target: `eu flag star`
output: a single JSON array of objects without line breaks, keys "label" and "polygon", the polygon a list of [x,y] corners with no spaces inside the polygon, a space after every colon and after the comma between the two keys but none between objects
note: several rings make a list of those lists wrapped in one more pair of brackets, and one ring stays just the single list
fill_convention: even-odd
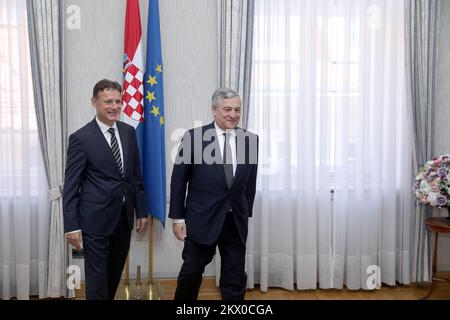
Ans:
[{"label": "eu flag star", "polygon": [[152,105],[153,110],[149,112],[152,114],[156,117],[159,115],[160,115],[159,107],[157,107],[153,105],[153,107]]},{"label": "eu flag star", "polygon": [[149,102],[153,102],[151,101],[156,100],[155,96],[155,92],[151,92],[149,90],[146,98]]},{"label": "eu flag star", "polygon": [[156,80],[156,76],[152,77],[153,76],[149,76],[149,80],[146,82],[151,85],[152,88],[155,84],[159,84],[158,83]]},{"label": "eu flag star", "polygon": [[158,64],[155,70],[160,73],[162,73],[162,65],[160,64]]},{"label": "eu flag star", "polygon": [[164,125],[164,118],[162,115],[160,118],[160,125]]}]

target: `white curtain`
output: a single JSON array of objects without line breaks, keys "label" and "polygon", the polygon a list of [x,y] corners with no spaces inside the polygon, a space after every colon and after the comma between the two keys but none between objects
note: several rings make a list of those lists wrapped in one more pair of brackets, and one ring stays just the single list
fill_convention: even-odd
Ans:
[{"label": "white curtain", "polygon": [[240,94],[242,101],[242,114],[241,121],[243,129],[247,128],[248,123],[249,101],[251,81],[251,74],[252,60],[254,14],[255,0],[217,0],[218,4],[219,20],[218,18],[219,30],[219,86],[232,88]]},{"label": "white curtain", "polygon": [[41,298],[46,297],[47,281],[48,241],[50,214],[46,177],[41,154],[33,98],[25,0],[16,1],[0,0],[0,80],[0,144],[1,148],[0,161],[0,300],[15,297],[19,299],[29,299],[30,295],[37,295]]},{"label": "white curtain", "polygon": [[383,284],[410,283],[410,228],[413,211],[412,176],[411,117],[406,108],[405,91],[404,1],[394,0],[259,0],[255,9],[254,59],[249,128],[260,135],[260,163],[254,217],[250,227],[247,256],[248,287],[260,282],[262,292],[270,286],[297,289],[331,288],[372,289],[378,287],[377,270]]}]

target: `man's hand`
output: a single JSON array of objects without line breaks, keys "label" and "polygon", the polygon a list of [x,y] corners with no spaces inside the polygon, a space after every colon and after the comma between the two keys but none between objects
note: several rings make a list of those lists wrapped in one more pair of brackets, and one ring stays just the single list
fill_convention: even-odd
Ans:
[{"label": "man's hand", "polygon": [[186,228],[186,224],[184,223],[173,223],[173,226],[172,226],[174,234],[178,240],[183,241],[184,241],[187,235]]},{"label": "man's hand", "polygon": [[78,251],[79,251],[83,248],[82,233],[80,230],[79,232],[67,234],[67,239],[70,244]]},{"label": "man's hand", "polygon": [[137,232],[141,232],[145,230],[148,222],[148,218],[141,218],[136,220],[136,228]]}]

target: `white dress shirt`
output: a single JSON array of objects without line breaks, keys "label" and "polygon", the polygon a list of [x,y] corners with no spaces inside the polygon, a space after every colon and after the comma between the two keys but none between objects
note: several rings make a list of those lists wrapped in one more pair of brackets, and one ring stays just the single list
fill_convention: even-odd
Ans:
[{"label": "white dress shirt", "polygon": [[[225,141],[225,135],[224,135],[226,132],[230,134],[230,138],[229,142],[230,142],[232,161],[233,169],[233,175],[235,175],[236,170],[237,166],[236,155],[236,130],[234,129],[227,129],[226,131],[222,129],[218,126],[216,122],[214,122],[214,124],[216,132],[221,153],[221,157],[223,157],[223,153]],[[179,223],[184,223],[186,219],[172,219],[172,222],[176,224]]]},{"label": "white dress shirt", "polygon": [[[116,129],[114,131],[118,144],[122,161],[123,171],[124,169],[123,152],[120,137],[120,135],[117,127],[117,123],[115,121],[112,127],[109,126],[100,121],[96,115],[95,119],[107,142],[110,147],[111,147],[111,133],[107,131],[111,128],[112,128]],[[65,234],[70,234],[78,232],[82,230],[76,230],[74,231],[68,232]]]}]

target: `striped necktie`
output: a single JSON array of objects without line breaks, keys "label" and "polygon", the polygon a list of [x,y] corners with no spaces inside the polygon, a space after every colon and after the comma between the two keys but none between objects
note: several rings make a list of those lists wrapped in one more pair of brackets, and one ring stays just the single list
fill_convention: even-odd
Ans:
[{"label": "striped necktie", "polygon": [[109,128],[108,131],[111,135],[111,149],[113,153],[115,159],[120,172],[121,177],[123,178],[123,168],[121,156],[119,147],[117,139],[115,135],[115,129],[113,128]]},{"label": "striped necktie", "polygon": [[230,134],[228,133],[224,133],[225,137],[224,149],[223,154],[223,161],[224,171],[228,187],[230,188],[233,180],[233,169],[232,158],[230,142]]}]

